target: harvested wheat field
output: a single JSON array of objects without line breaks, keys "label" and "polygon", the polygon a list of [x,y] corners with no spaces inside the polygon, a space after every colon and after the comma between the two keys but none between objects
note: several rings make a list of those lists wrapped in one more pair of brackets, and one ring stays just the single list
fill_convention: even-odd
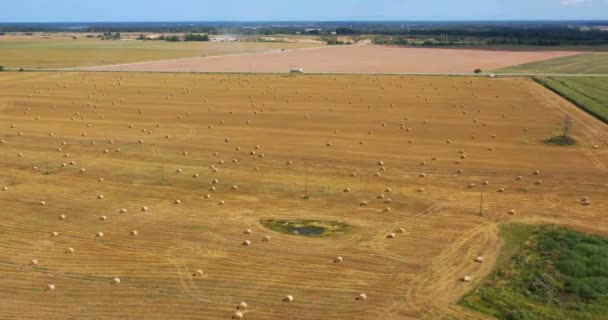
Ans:
[{"label": "harvested wheat field", "polygon": [[[608,235],[607,200],[608,130],[605,125],[528,79],[453,77],[165,74],[107,73],[1,73],[0,78],[0,235],[0,308],[4,319],[126,318],[155,319],[466,319],[485,318],[453,304],[493,269],[501,244],[497,226],[503,222],[559,223],[585,231]],[[572,134],[580,144],[561,148],[541,142],[557,133],[566,113],[575,119]],[[485,190],[483,215],[479,214],[481,189]]]},{"label": "harvested wheat field", "polygon": [[124,71],[202,72],[251,72],[284,73],[293,68],[303,68],[305,72],[320,73],[471,73],[478,68],[486,71],[543,60],[580,54],[582,52],[570,51],[510,51],[494,50],[394,47],[374,45],[352,45],[350,46],[335,46],[279,52],[269,52],[231,56],[181,59],[85,68],[83,70]]}]

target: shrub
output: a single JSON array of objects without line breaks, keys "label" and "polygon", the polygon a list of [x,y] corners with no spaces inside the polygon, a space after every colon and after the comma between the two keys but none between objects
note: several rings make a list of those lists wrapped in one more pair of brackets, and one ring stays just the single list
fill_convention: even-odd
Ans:
[{"label": "shrub", "polygon": [[479,74],[482,73],[482,70],[479,68],[475,69],[474,72],[475,74]]},{"label": "shrub", "polygon": [[0,72],[4,71],[5,69],[5,67],[4,66],[0,66]]}]

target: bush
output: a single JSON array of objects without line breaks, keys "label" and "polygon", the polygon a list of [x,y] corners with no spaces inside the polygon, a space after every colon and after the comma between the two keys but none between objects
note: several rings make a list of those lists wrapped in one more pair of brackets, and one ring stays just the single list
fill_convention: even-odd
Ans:
[{"label": "bush", "polygon": [[5,67],[4,66],[0,66],[0,72],[4,71],[5,69]]},{"label": "bush", "polygon": [[201,35],[199,34],[187,34],[184,39],[184,41],[210,41],[210,39],[208,35],[206,34]]},{"label": "bush", "polygon": [[479,68],[475,69],[474,72],[475,74],[479,74],[482,73],[482,70]]}]

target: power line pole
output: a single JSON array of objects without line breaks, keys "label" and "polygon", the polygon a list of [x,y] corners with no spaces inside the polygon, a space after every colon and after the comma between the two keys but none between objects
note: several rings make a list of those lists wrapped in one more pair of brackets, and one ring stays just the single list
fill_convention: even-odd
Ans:
[{"label": "power line pole", "polygon": [[481,216],[485,215],[483,213],[483,201],[484,189],[482,186],[481,190],[480,201],[480,212],[479,212]]},{"label": "power line pole", "polygon": [[306,171],[305,176],[305,184],[304,195],[304,199],[309,199],[308,190],[308,171]]}]

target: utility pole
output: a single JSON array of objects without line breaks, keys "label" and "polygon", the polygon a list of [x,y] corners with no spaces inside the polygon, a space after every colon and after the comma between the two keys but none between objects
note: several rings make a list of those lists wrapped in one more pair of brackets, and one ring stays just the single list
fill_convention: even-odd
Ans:
[{"label": "utility pole", "polygon": [[480,202],[480,210],[479,214],[482,216],[484,216],[483,211],[483,201],[484,189],[482,185],[481,189]]},{"label": "utility pole", "polygon": [[161,160],[161,185],[164,185],[164,160],[165,159]]},{"label": "utility pole", "polygon": [[563,136],[566,137],[568,136],[568,133],[570,129],[573,122],[573,121],[569,115],[566,115],[564,119],[564,123]]},{"label": "utility pole", "polygon": [[45,153],[45,175],[49,175],[48,157],[48,153]]},{"label": "utility pole", "polygon": [[304,195],[304,199],[309,199],[308,190],[308,171],[306,171],[305,176],[305,184]]}]

